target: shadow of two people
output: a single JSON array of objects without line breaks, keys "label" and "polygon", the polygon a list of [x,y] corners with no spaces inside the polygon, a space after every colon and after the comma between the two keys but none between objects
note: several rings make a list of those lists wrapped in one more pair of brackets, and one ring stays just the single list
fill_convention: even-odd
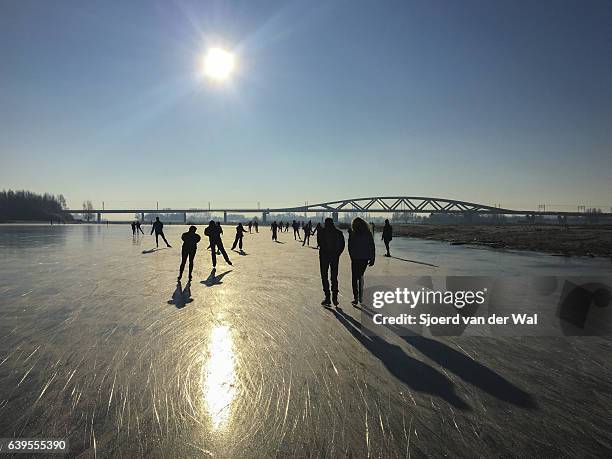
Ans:
[{"label": "shadow of two people", "polygon": [[[364,333],[361,324],[338,307],[334,313],[336,317],[359,342],[382,362],[393,375],[415,390],[439,396],[459,409],[470,410],[469,406],[455,393],[454,384],[447,376],[423,362],[410,356],[400,347],[390,343],[381,337]],[[439,341],[416,335],[406,335],[406,331],[400,327],[389,325],[388,329],[444,369],[454,374],[463,380],[500,400],[525,409],[537,409],[537,403],[532,396],[497,373],[466,355]],[[371,317],[373,313],[365,308],[358,308],[366,315]]]},{"label": "shadow of two people", "polygon": [[180,279],[177,283],[176,288],[172,295],[172,299],[168,301],[168,304],[174,304],[177,309],[181,309],[187,304],[192,302],[190,287],[191,289],[191,281],[187,282],[183,289]]}]

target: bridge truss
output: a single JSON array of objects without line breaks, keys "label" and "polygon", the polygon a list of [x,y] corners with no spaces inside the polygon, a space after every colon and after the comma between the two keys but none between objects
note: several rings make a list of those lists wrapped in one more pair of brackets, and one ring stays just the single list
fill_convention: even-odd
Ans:
[{"label": "bridge truss", "polygon": [[351,199],[335,201],[282,209],[269,209],[269,212],[286,212],[290,211],[301,212],[342,212],[365,213],[377,212],[388,213],[399,212],[422,213],[489,213],[493,214],[512,213],[518,213],[518,211],[463,201],[429,197],[412,197],[397,196],[393,197],[376,197]]}]

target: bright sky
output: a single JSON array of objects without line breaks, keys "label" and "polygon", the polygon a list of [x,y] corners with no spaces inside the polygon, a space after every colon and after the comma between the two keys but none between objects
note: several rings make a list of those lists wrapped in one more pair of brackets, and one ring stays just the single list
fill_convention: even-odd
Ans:
[{"label": "bright sky", "polygon": [[[612,1],[597,1],[451,1],[238,1],[6,1],[0,3],[0,187],[64,193],[71,207],[79,207],[84,198],[109,207],[149,206],[159,200],[161,206],[255,206],[270,207],[375,195],[426,195],[519,207],[549,204],[612,206]],[[203,54],[211,46],[233,51],[236,69],[227,81],[211,81],[201,75]]]}]

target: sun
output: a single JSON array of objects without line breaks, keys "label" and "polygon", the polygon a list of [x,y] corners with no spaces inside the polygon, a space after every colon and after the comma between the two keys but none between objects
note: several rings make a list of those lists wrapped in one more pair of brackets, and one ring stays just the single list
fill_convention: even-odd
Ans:
[{"label": "sun", "polygon": [[224,49],[215,47],[208,50],[204,56],[203,63],[203,71],[204,75],[213,80],[222,81],[226,80],[231,76],[235,69],[235,55]]}]

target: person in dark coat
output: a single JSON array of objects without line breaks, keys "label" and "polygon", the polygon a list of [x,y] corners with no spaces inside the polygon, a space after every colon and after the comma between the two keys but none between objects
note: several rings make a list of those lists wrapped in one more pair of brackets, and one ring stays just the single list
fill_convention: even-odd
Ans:
[{"label": "person in dark coat", "polygon": [[307,244],[309,245],[310,239],[311,234],[312,236],[312,224],[310,220],[309,222],[304,224],[303,229],[304,233],[303,246]]},{"label": "person in dark coat", "polygon": [[143,234],[144,236],[144,231],[142,230],[140,221],[136,221],[136,225],[137,233],[139,232]]},{"label": "person in dark coat", "polygon": [[278,226],[275,220],[271,225],[272,237],[272,239],[273,241],[277,241],[277,236]]},{"label": "person in dark coat", "polygon": [[183,233],[181,237],[183,241],[180,266],[178,280],[180,281],[182,277],[184,269],[187,259],[189,259],[189,274],[188,279],[191,280],[195,255],[197,250],[197,243],[200,241],[201,237],[196,233],[197,229],[195,226],[190,226],[188,232]]},{"label": "person in dark coat", "polygon": [[232,250],[234,250],[238,244],[238,246],[241,251],[243,247],[243,236],[246,231],[245,230],[242,224],[243,223],[239,223],[236,228],[236,236],[234,242],[232,246]]},{"label": "person in dark coat", "polygon": [[316,238],[319,249],[320,272],[321,276],[324,298],[321,304],[325,306],[330,306],[330,282],[328,275],[331,277],[331,299],[334,305],[338,306],[338,281],[339,259],[345,247],[345,241],[343,233],[338,229],[334,225],[333,219],[326,217],[324,227],[319,227]]},{"label": "person in dark coat", "polygon": [[131,223],[131,227],[133,235],[134,237],[136,234],[136,224],[134,221]]},{"label": "person in dark coat", "polygon": [[319,248],[318,241],[318,233],[322,228],[322,227],[321,223],[317,223],[317,224],[315,228],[312,232],[312,236],[317,235],[317,248]]},{"label": "person in dark coat", "polygon": [[382,239],[385,245],[387,254],[386,252],[385,257],[390,257],[390,251],[389,244],[393,237],[393,234],[392,227],[390,224],[388,219],[386,219],[385,222],[382,233]]},{"label": "person in dark coat", "polygon": [[152,225],[151,233],[152,235],[155,231],[156,246],[159,247],[158,238],[161,236],[164,242],[166,243],[167,247],[171,247],[171,246],[166,239],[164,234],[163,231],[163,224],[159,219],[157,216],[155,221]]},{"label": "person in dark coat", "polygon": [[349,233],[348,248],[351,261],[352,283],[353,294],[354,298],[351,304],[356,305],[363,301],[363,284],[364,286],[363,276],[368,265],[373,266],[375,262],[375,248],[373,236],[366,222],[362,219],[358,217],[353,220]]},{"label": "person in dark coat", "polygon": [[227,264],[232,265],[232,263],[229,258],[224,248],[221,237],[221,230],[220,226],[213,220],[211,220],[208,227],[205,230],[205,234],[209,239],[212,261],[213,267],[216,267],[216,253],[217,248],[225,260]]},{"label": "person in dark coat", "polygon": [[295,221],[297,220],[293,220],[292,226],[294,235],[294,240],[298,240],[299,239],[301,240],[299,232],[300,225]]}]

